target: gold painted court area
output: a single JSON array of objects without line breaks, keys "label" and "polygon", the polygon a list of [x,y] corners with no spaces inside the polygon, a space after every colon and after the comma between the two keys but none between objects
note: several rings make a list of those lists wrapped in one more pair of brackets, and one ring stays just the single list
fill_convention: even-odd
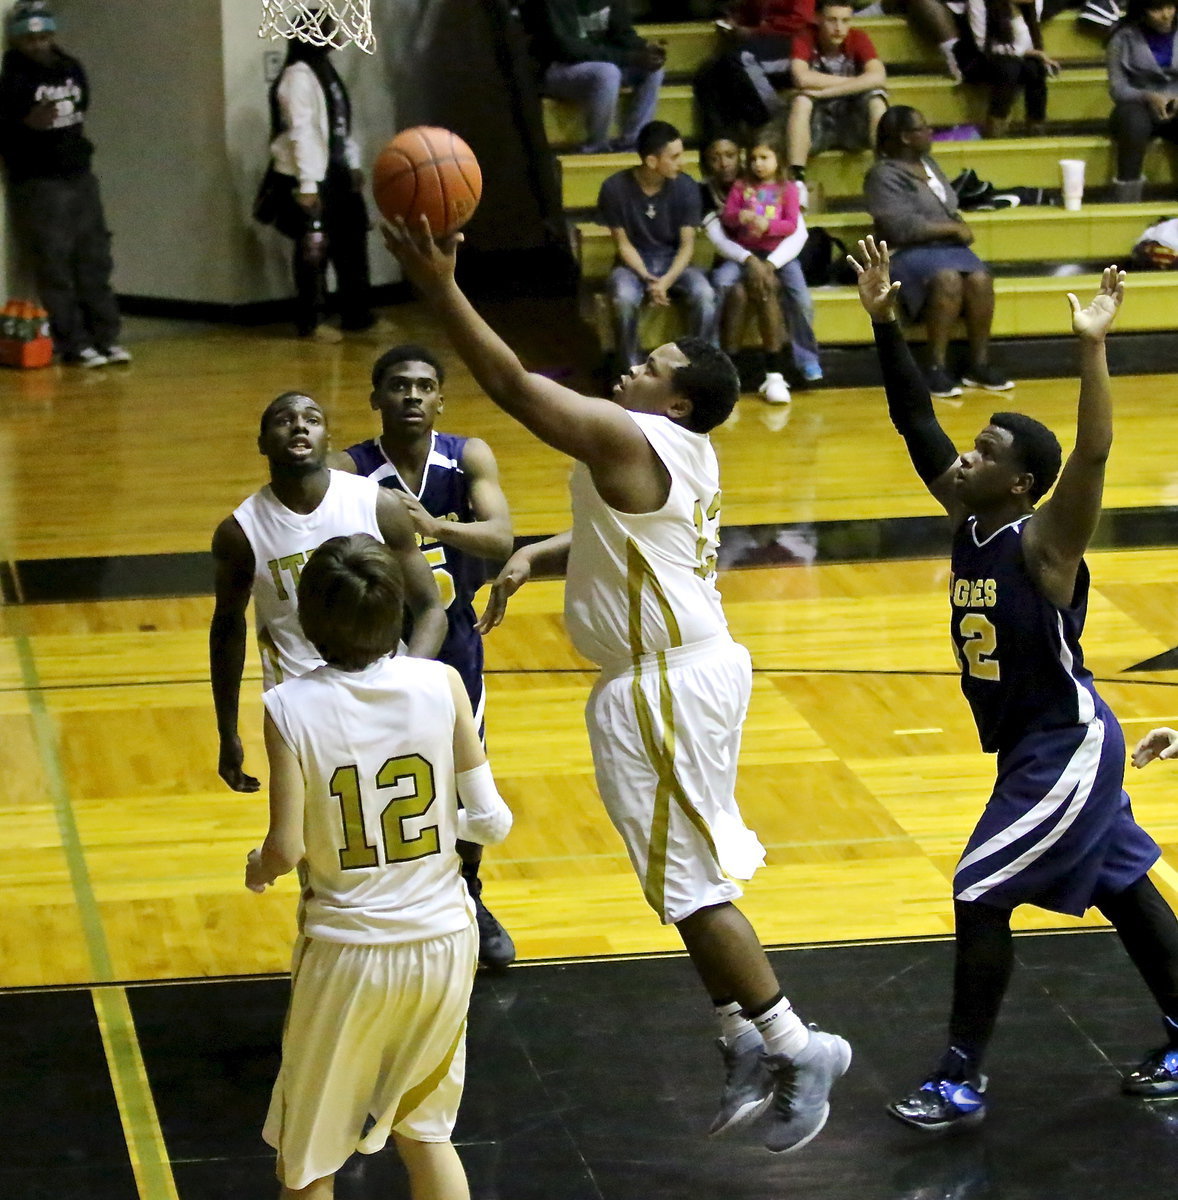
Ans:
[{"label": "gold painted court area", "polygon": [[[265,829],[265,798],[232,794],[217,779],[206,648],[209,597],[6,605],[0,617],[0,815],[0,986],[283,971],[293,928],[294,883],[257,898],[241,886],[243,859]],[[946,629],[947,562],[935,558],[804,565],[804,540],[784,541],[777,566],[728,572],[722,582],[733,633],[751,649],[756,672],[738,789],[743,811],[769,849],[769,864],[747,889],[747,911],[767,944],[944,934],[951,928],[948,877],[992,777],[956,683]],[[339,447],[377,431],[367,404],[367,370],[382,344],[300,345],[272,331],[142,329],[129,369],[0,375],[0,555],[7,563],[204,551],[215,523],[266,479],[254,442],[260,410],[280,390],[305,389],[325,404]],[[517,821],[510,841],[486,854],[486,898],[526,958],[676,950],[678,939],[651,915],[595,795],[581,711],[593,674],[571,651],[562,630],[560,582],[535,582],[516,598],[504,626],[487,639],[491,763]],[[735,420],[715,436],[724,470],[726,526],[893,518],[934,512],[889,424],[878,389],[802,392],[786,412],[743,398]],[[1153,724],[1178,724],[1178,674],[1125,670],[1178,645],[1178,549],[1097,551],[1085,650],[1130,743]],[[567,520],[566,462],[496,412],[452,359],[442,429],[485,437],[497,454],[518,534],[557,532]],[[1131,509],[1178,502],[1171,377],[1116,379],[1117,436],[1105,506]],[[971,393],[939,413],[957,444],[965,444],[995,408],[1017,408],[1043,419],[1071,444],[1076,384],[1065,380],[1022,383],[1011,397]],[[1178,765],[1159,764],[1129,780],[1137,814],[1166,850],[1157,880],[1170,900],[1178,899]],[[248,769],[262,772],[260,673],[251,648],[241,710]],[[414,307],[391,312],[404,337],[439,343]],[[1024,909],[1022,927],[1060,927],[1065,919]],[[105,568],[96,562],[71,566],[84,579]]]}]

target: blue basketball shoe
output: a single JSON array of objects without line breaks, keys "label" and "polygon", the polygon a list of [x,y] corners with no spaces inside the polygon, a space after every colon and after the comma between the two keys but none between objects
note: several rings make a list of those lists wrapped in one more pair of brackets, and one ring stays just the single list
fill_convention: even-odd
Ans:
[{"label": "blue basketball shoe", "polygon": [[1149,1098],[1159,1098],[1178,1095],[1178,1025],[1165,1018],[1164,1023],[1169,1039],[1167,1044],[1152,1053],[1122,1081],[1122,1091],[1127,1094]]},{"label": "blue basketball shoe", "polygon": [[920,1131],[937,1132],[952,1128],[966,1128],[979,1123],[984,1119],[986,1111],[985,1090],[988,1082],[984,1074],[964,1079],[946,1079],[934,1075],[925,1080],[913,1093],[887,1106],[887,1111],[893,1118]]}]

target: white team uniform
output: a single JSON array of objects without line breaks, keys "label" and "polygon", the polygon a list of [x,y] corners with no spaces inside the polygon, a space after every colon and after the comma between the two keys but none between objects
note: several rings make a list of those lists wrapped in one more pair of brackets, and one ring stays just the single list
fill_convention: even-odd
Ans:
[{"label": "white team uniform", "polygon": [[718,464],[710,439],[658,415],[629,412],[669,472],[672,483],[666,504],[654,513],[626,514],[604,504],[584,464],[576,465],[572,478],[573,531],[565,594],[565,622],[576,649],[603,668],[589,699],[586,716],[599,793],[625,844],[648,901],[665,923],[678,922],[697,910],[742,895],[733,878],[748,879],[764,861],[763,847],[741,819],[734,792],[740,736],[752,686],[749,653],[730,637],[716,584],[720,492]]},{"label": "white team uniform", "polygon": [[[353,673],[325,665],[265,692],[264,703],[279,732],[301,764],[305,783],[302,927],[294,955],[290,1009],[283,1039],[282,1063],[262,1136],[279,1151],[279,1178],[292,1190],[339,1169],[354,1150],[372,1154],[383,1147],[391,1130],[424,1143],[450,1140],[465,1072],[465,1023],[479,946],[473,906],[459,872],[455,843],[459,827],[452,742],[456,718],[448,668],[438,662],[395,656]],[[375,1124],[361,1137],[369,1113]]]},{"label": "white team uniform", "polygon": [[375,511],[380,488],[374,480],[331,469],[328,490],[318,507],[309,514],[294,513],[275,497],[269,484],[248,498],[233,513],[253,549],[255,561],[253,594],[257,640],[262,658],[264,691],[285,679],[297,678],[324,662],[304,636],[297,614],[297,588],[301,569],[312,552],[331,537],[365,532],[382,541]]}]

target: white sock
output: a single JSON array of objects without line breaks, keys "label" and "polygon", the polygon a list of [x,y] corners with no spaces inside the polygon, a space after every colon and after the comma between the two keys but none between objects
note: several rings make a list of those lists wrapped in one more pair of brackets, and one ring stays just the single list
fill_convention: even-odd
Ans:
[{"label": "white sock", "polygon": [[753,1029],[753,1024],[744,1015],[739,1003],[734,1001],[721,1004],[715,1004],[714,1010],[719,1027],[720,1034],[727,1045],[731,1045],[740,1035]]},{"label": "white sock", "polygon": [[749,1019],[761,1034],[768,1054],[783,1054],[793,1059],[807,1046],[811,1033],[793,1010],[788,1000],[784,997],[767,1011]]},{"label": "white sock", "polygon": [[945,58],[948,72],[955,81],[961,82],[962,78],[961,70],[954,54],[954,49],[959,39],[953,38],[940,43],[938,47]]}]

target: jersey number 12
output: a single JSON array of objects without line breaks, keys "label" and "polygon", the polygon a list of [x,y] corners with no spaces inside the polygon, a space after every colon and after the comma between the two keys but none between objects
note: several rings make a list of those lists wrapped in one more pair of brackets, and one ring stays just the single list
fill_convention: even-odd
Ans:
[{"label": "jersey number 12", "polygon": [[376,775],[377,790],[393,789],[397,792],[381,810],[380,823],[383,855],[379,854],[377,846],[367,840],[364,825],[359,775],[355,765],[337,768],[331,777],[330,792],[340,803],[345,845],[338,851],[342,870],[367,869],[386,863],[409,862],[441,852],[437,825],[425,825],[413,836],[406,834],[405,821],[425,815],[436,797],[432,765],[417,753],[388,759]]}]

